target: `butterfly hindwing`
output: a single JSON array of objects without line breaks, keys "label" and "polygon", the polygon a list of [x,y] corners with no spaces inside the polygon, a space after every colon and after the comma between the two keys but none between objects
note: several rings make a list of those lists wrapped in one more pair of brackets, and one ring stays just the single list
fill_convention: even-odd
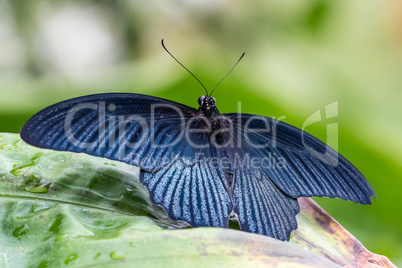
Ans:
[{"label": "butterfly hindwing", "polygon": [[235,180],[236,180],[233,198],[234,210],[237,214],[239,219],[239,223],[242,230],[254,233],[265,235],[286,241],[289,240],[291,231],[297,229],[297,225],[296,216],[300,210],[297,199],[288,196],[284,193],[270,180],[256,170],[254,171],[247,169],[238,169],[235,174]]},{"label": "butterfly hindwing", "polygon": [[[195,154],[189,144],[183,144],[183,150],[181,156],[166,166],[157,171],[151,172],[141,171],[140,180],[148,188],[150,195],[152,201],[165,209],[170,217],[175,220],[182,220],[187,222],[194,227],[208,226],[219,227],[228,227],[228,218],[232,210],[232,206],[227,191],[227,185],[224,179],[224,174],[222,169],[216,163],[212,161],[212,154],[209,148],[199,149]],[[195,157],[198,153],[199,157]]]}]

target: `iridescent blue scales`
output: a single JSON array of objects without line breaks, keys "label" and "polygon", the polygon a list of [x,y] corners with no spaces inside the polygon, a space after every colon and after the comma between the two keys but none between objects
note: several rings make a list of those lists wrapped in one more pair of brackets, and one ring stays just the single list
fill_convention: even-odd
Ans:
[{"label": "iridescent blue scales", "polygon": [[370,204],[374,191],[362,174],[347,160],[318,139],[295,127],[267,117],[245,114],[220,114],[211,98],[207,96],[201,99],[211,101],[208,105],[201,102],[199,110],[171,101],[146,95],[122,93],[111,93],[80,97],[55,104],[34,115],[24,126],[21,132],[22,139],[28,143],[42,148],[83,153],[128,163],[141,169],[140,180],[148,188],[151,200],[165,209],[172,219],[185,221],[194,227],[207,226],[228,228],[230,214],[237,214],[241,229],[248,232],[261,234],[288,241],[291,231],[297,228],[296,216],[299,211],[298,197],[323,196],[340,198],[363,204]]}]

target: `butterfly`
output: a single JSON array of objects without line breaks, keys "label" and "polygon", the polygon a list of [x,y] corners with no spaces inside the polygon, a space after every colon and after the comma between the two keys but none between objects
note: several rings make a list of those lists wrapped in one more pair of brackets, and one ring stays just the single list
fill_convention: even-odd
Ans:
[{"label": "butterfly", "polygon": [[220,113],[212,96],[207,93],[198,99],[199,109],[169,100],[147,95],[128,93],[109,93],[84,96],[60,102],[44,109],[30,118],[22,128],[20,135],[25,142],[41,148],[82,153],[124,162],[140,168],[140,180],[147,187],[152,201],[165,209],[170,218],[186,222],[193,227],[215,227],[228,228],[229,218],[235,216],[242,231],[265,235],[285,241],[289,240],[291,232],[297,228],[296,216],[300,210],[297,198],[314,196],[340,198],[363,204],[371,204],[371,196],[375,196],[374,190],[362,174],[347,160],[320,140],[298,128],[278,120],[258,115],[239,113]]}]

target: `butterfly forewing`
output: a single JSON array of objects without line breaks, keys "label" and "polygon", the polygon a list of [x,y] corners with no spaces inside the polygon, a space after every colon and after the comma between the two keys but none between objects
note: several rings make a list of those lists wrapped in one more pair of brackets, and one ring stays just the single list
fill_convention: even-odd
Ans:
[{"label": "butterfly forewing", "polygon": [[157,170],[179,154],[180,144],[184,142],[185,138],[182,131],[189,119],[193,117],[197,110],[193,108],[174,102],[159,98],[137,94],[111,93],[87,96],[65,101],[46,108],[31,118],[24,126],[21,132],[21,136],[23,140],[38,147],[64,151],[81,152],[90,154],[128,163],[149,171]]},{"label": "butterfly forewing", "polygon": [[259,159],[259,164],[252,166],[256,171],[265,174],[265,178],[271,180],[285,193],[293,197],[319,196],[334,197],[345,199],[360,203],[367,204],[371,203],[371,196],[375,196],[374,190],[361,173],[348,161],[334,150],[318,139],[299,129],[283,122],[270,118],[247,114],[223,114],[232,120],[234,135],[237,142],[237,153],[244,158],[249,157],[247,162],[252,164],[253,159]]}]

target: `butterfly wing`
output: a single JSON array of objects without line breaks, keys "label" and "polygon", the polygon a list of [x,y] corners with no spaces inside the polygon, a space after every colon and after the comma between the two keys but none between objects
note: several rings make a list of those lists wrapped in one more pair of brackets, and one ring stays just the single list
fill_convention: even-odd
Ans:
[{"label": "butterfly wing", "polygon": [[228,227],[228,218],[232,209],[229,197],[223,184],[219,179],[218,171],[214,166],[203,161],[196,161],[184,162],[178,160],[154,172],[141,171],[140,178],[142,183],[148,188],[150,195],[152,201],[165,209],[171,219],[184,221],[195,227],[211,226],[214,227]]},{"label": "butterfly wing", "polygon": [[149,96],[136,94],[119,94],[113,93],[87,96],[69,100],[51,106],[34,115],[24,126],[21,132],[21,137],[27,142],[38,147],[66,151],[80,152],[125,162],[141,168],[140,179],[148,189],[152,200],[164,208],[172,219],[183,220],[194,226],[204,226],[227,227],[229,214],[233,210],[227,191],[227,187],[221,167],[212,160],[212,153],[209,142],[209,135],[205,132],[196,131],[205,128],[205,120],[199,120],[196,116],[197,110],[187,106],[167,100]]},{"label": "butterfly wing", "polygon": [[[211,147],[213,157],[217,159],[222,165],[222,171],[225,175],[227,186],[227,191],[232,201],[234,211],[237,215],[241,230],[254,233],[265,235],[286,241],[289,240],[291,231],[297,228],[296,216],[299,212],[299,206],[296,198],[289,196],[279,189],[260,169],[258,157],[253,159],[250,157],[250,153],[242,148],[242,142],[241,137],[234,130],[230,128],[230,120],[224,118],[221,122],[221,126],[216,134],[211,135],[211,144],[216,145]],[[223,144],[227,146],[218,147]]]},{"label": "butterfly wing", "polygon": [[273,181],[278,188],[292,198],[316,196],[323,197],[335,197],[353,201],[358,203],[371,204],[371,196],[375,196],[374,190],[362,174],[346,159],[320,140],[305,132],[295,127],[280,121],[266,117],[247,114],[223,114],[233,122],[233,131],[238,142],[238,153],[244,159],[249,157],[248,161],[260,160],[254,171],[265,175],[264,177]]},{"label": "butterfly wing", "polygon": [[177,156],[180,145],[185,139],[182,130],[186,124],[195,114],[197,110],[179,103],[147,95],[123,93],[109,93],[81,97],[61,102],[46,108],[35,115],[25,124],[21,132],[22,139],[28,143],[42,148],[83,153],[107,158],[128,163],[149,171],[158,169],[171,160],[165,158]]},{"label": "butterfly wing", "polygon": [[[154,203],[158,204],[164,208],[172,219],[185,221],[194,227],[210,226],[217,227],[228,227],[228,218],[232,210],[232,204],[228,192],[228,184],[226,178],[224,167],[213,156],[214,149],[210,147],[209,133],[203,132],[193,132],[187,129],[188,133],[185,134],[189,140],[197,141],[197,144],[185,143],[181,143],[180,156],[164,167],[154,172],[141,171],[140,178],[142,183],[148,188],[151,199]],[[202,129],[202,125],[203,121],[196,123],[193,129]]]},{"label": "butterfly wing", "polygon": [[297,223],[296,216],[299,212],[300,208],[297,199],[291,197],[285,194],[270,180],[259,174],[252,171],[247,168],[236,169],[235,176],[236,180],[233,197],[234,210],[238,216],[240,226],[243,231],[265,235],[279,239],[284,241],[288,241],[290,237],[291,231],[297,229]]}]

